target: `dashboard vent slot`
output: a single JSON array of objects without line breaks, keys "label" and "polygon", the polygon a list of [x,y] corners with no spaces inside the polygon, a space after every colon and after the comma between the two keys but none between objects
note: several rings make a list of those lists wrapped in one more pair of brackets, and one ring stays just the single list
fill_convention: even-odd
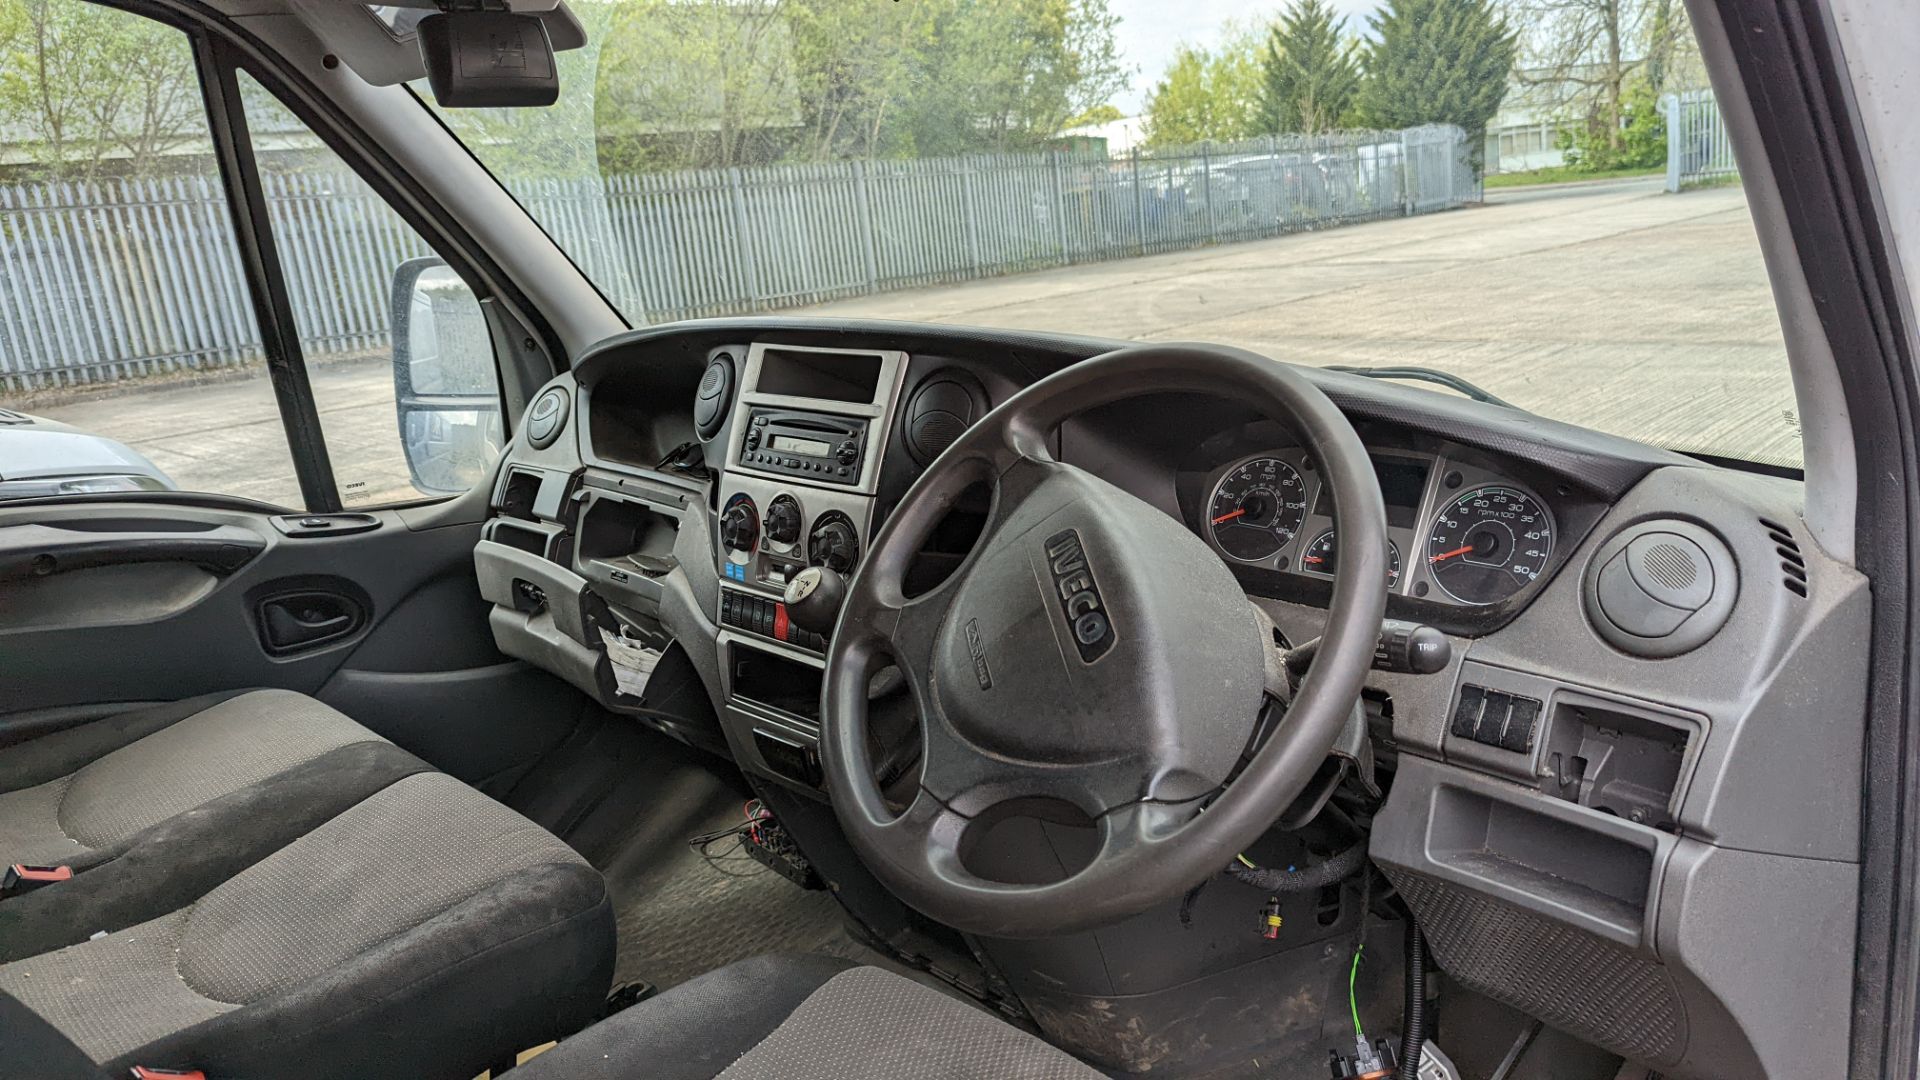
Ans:
[{"label": "dashboard vent slot", "polygon": [[1808,597],[1808,578],[1804,556],[1797,541],[1787,527],[1769,519],[1759,518],[1759,522],[1767,531],[1770,539],[1775,543],[1783,576],[1783,585],[1789,591],[1803,598]]}]

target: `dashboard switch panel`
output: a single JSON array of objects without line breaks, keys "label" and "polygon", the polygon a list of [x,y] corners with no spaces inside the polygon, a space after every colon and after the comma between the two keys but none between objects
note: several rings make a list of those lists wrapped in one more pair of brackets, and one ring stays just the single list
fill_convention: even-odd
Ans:
[{"label": "dashboard switch panel", "polygon": [[1475,684],[1463,684],[1450,723],[1450,734],[1487,746],[1524,754],[1532,751],[1543,704],[1539,699],[1491,689]]},{"label": "dashboard switch panel", "polygon": [[720,620],[723,625],[818,653],[824,652],[826,637],[803,629],[790,621],[784,603],[765,597],[722,588]]}]

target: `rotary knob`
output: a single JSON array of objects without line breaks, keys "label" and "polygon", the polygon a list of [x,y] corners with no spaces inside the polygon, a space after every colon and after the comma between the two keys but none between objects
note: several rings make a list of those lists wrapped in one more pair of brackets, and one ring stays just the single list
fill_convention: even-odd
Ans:
[{"label": "rotary knob", "polygon": [[802,522],[801,508],[792,496],[783,494],[776,497],[770,504],[765,515],[764,528],[768,539],[779,544],[791,544],[800,537]]},{"label": "rotary knob", "polygon": [[817,521],[808,538],[808,562],[812,565],[825,567],[843,575],[849,574],[857,562],[860,554],[858,534],[849,518],[837,511],[830,511]]},{"label": "rotary knob", "polygon": [[720,535],[723,546],[729,551],[752,551],[757,541],[759,530],[759,518],[751,499],[744,495],[737,495],[729,503],[720,521]]},{"label": "rotary knob", "polygon": [[839,445],[837,452],[837,460],[842,465],[852,465],[857,461],[859,452],[857,444],[850,440]]}]

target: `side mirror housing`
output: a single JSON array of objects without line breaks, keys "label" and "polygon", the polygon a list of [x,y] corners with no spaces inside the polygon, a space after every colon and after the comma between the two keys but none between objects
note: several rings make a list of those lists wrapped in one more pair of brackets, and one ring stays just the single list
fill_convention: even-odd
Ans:
[{"label": "side mirror housing", "polygon": [[485,480],[504,442],[499,391],[491,335],[480,305],[470,287],[438,257],[428,256],[405,261],[396,269],[391,294],[394,387],[400,438],[414,487],[427,494],[458,494]]}]

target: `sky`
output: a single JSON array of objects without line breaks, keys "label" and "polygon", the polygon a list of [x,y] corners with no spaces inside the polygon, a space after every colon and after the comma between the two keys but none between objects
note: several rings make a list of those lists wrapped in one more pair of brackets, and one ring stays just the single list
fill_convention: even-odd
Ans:
[{"label": "sky", "polygon": [[[1276,0],[1109,0],[1109,9],[1122,19],[1115,35],[1125,62],[1135,69],[1131,88],[1112,102],[1128,116],[1143,110],[1149,91],[1170,65],[1176,46],[1183,42],[1210,47],[1218,42],[1222,26],[1230,19],[1267,18],[1282,5]],[[1333,0],[1333,6],[1348,19],[1349,30],[1363,33],[1367,25],[1363,15],[1374,10],[1380,0]]]}]

